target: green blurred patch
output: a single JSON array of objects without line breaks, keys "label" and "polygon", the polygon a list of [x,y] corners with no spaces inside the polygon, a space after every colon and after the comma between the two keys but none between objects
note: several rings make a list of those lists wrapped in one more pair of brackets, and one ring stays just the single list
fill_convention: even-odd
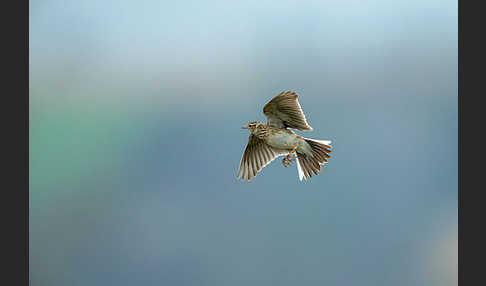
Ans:
[{"label": "green blurred patch", "polygon": [[105,105],[101,106],[95,104],[73,105],[65,105],[61,106],[40,104],[33,106],[32,103],[30,109],[29,146],[30,155],[29,164],[30,194],[33,202],[42,198],[49,199],[61,193],[67,195],[81,188],[83,191],[100,190],[97,186],[115,175],[123,160],[123,152],[130,143],[130,139],[136,129],[136,122],[124,112],[115,108],[110,108]]}]

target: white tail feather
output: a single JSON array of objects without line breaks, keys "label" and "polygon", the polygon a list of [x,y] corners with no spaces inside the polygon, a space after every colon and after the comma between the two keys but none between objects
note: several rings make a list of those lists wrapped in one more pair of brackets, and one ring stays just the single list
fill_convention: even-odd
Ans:
[{"label": "white tail feather", "polygon": [[316,175],[322,170],[320,166],[326,164],[329,157],[331,145],[330,147],[331,141],[329,140],[318,140],[314,139],[304,138],[306,143],[304,148],[297,152],[297,156],[296,160],[297,164],[298,174],[300,180],[310,178],[313,174]]},{"label": "white tail feather", "polygon": [[304,174],[301,166],[300,165],[299,161],[297,158],[296,161],[297,163],[298,175],[301,182],[304,177]]}]

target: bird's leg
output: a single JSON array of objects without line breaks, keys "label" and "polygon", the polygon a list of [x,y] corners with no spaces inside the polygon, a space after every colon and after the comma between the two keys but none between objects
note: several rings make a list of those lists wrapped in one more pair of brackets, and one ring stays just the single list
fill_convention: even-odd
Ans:
[{"label": "bird's leg", "polygon": [[282,158],[282,163],[284,166],[285,167],[291,163],[291,159],[295,159],[298,158],[294,156],[290,156],[293,155],[291,154],[296,152],[296,148],[294,148],[294,149],[290,151],[288,155],[283,159]]},{"label": "bird's leg", "polygon": [[282,158],[282,163],[284,167],[286,167],[290,164],[291,160],[289,159],[289,155],[287,155],[283,160]]},{"label": "bird's leg", "polygon": [[288,164],[285,159],[286,158],[282,159],[282,165],[285,167],[287,167],[287,163]]}]

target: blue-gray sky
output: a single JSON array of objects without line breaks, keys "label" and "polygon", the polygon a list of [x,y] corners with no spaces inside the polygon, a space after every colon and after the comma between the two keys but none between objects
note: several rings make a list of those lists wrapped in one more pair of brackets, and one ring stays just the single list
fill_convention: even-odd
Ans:
[{"label": "blue-gray sky", "polygon": [[[30,263],[31,285],[312,285],[457,285],[457,1],[152,1],[44,1],[30,1]],[[264,121],[262,106],[282,90],[295,90],[313,131],[298,133],[307,137],[333,141],[332,158],[321,174],[307,182],[299,182],[295,165],[284,169],[276,160],[249,183],[236,181],[236,170],[249,133],[239,127],[253,120]]]}]

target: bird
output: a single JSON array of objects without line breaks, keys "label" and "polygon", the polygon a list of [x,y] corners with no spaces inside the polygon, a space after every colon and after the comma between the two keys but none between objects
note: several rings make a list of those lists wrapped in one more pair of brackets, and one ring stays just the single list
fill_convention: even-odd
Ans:
[{"label": "bird", "polygon": [[241,157],[237,175],[237,179],[246,180],[250,181],[254,177],[266,166],[276,158],[280,156],[286,156],[282,160],[282,165],[286,167],[295,159],[297,166],[299,180],[311,178],[313,174],[317,175],[321,170],[321,165],[327,164],[330,157],[331,149],[331,140],[320,140],[305,138],[294,133],[291,129],[303,131],[309,131],[314,130],[308,123],[297,98],[299,97],[295,92],[287,91],[281,92],[264,105],[263,112],[267,119],[266,123],[255,121],[250,122],[242,128],[250,131],[248,142]]}]

